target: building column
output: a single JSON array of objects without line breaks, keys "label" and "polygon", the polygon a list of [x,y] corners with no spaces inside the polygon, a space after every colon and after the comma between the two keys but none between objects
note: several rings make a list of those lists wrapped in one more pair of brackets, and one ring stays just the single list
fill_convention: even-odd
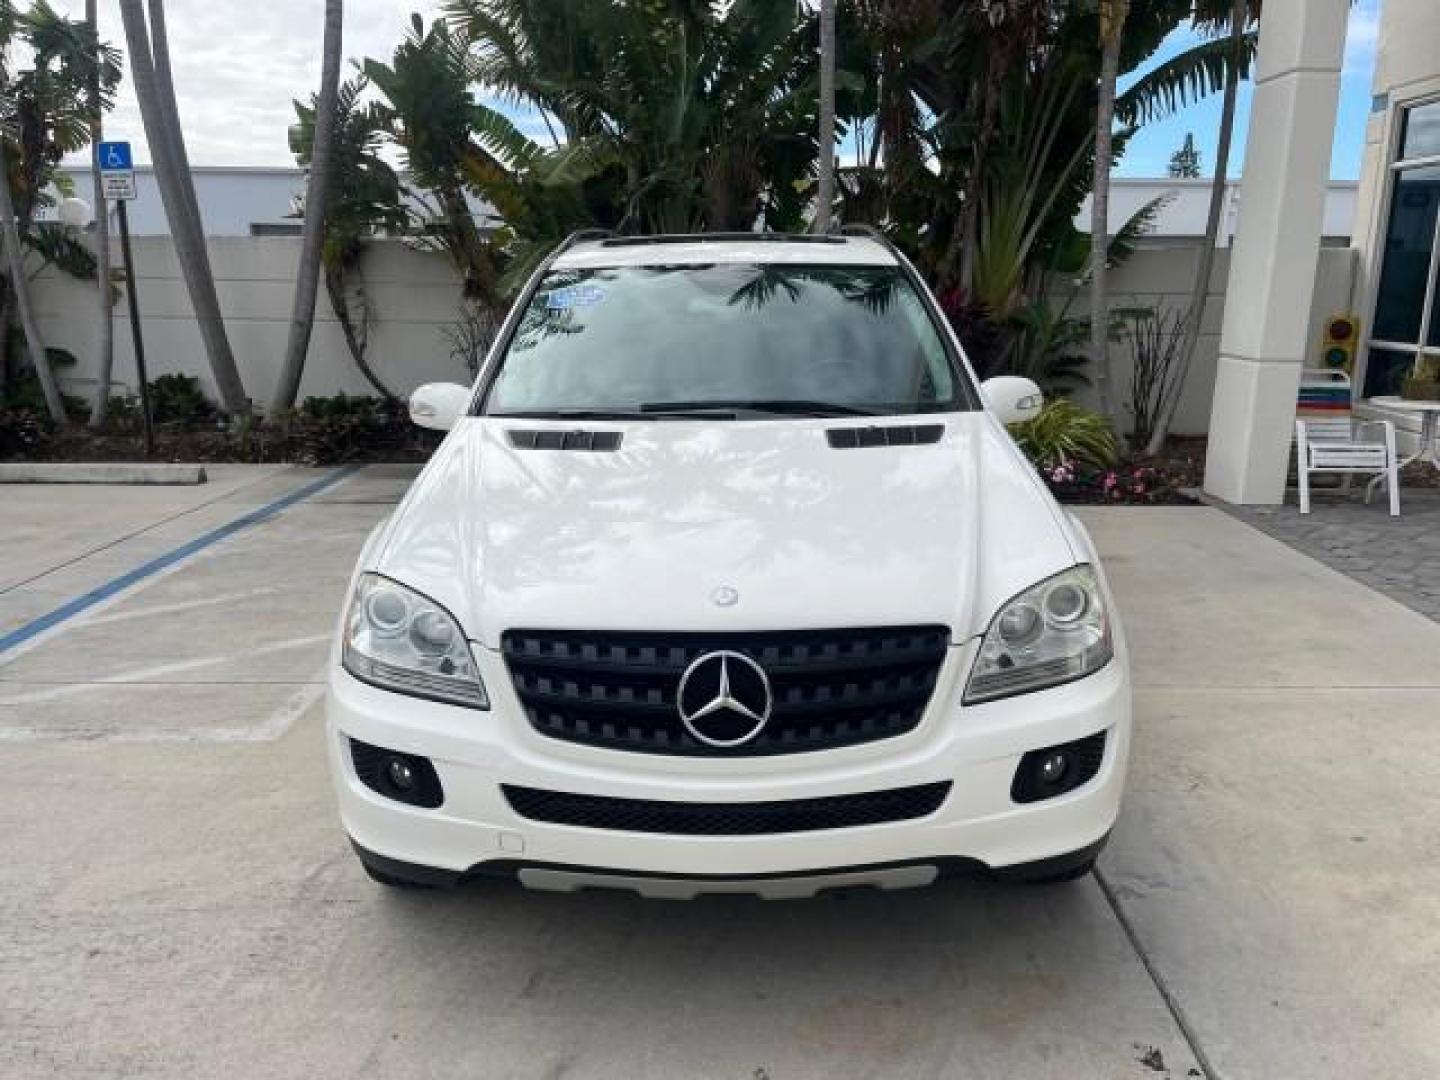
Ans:
[{"label": "building column", "polygon": [[1205,491],[1237,505],[1282,503],[1302,362],[1313,350],[1308,339],[1338,105],[1349,3],[1345,0],[1266,0],[1263,15],[1237,232],[1233,250],[1209,436]]}]

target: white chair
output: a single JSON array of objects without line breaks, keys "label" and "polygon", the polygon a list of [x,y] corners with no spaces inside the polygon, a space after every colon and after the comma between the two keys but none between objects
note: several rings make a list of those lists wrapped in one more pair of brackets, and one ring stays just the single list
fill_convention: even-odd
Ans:
[{"label": "white chair", "polygon": [[1367,505],[1378,482],[1388,485],[1391,516],[1399,516],[1399,468],[1394,424],[1386,420],[1357,421],[1352,415],[1353,389],[1349,376],[1341,371],[1305,370],[1302,375],[1296,423],[1297,461],[1301,514],[1310,513],[1310,475],[1315,474],[1343,474],[1347,491],[1353,474],[1358,473],[1376,477],[1366,489]]}]

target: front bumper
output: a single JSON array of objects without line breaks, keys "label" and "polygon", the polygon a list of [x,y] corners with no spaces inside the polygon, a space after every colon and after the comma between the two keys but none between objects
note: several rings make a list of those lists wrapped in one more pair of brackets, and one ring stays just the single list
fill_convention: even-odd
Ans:
[{"label": "front bumper", "polygon": [[[1098,674],[1063,687],[962,709],[959,694],[973,658],[974,644],[951,649],[925,717],[915,731],[897,738],[833,751],[759,758],[700,759],[629,753],[570,744],[539,735],[527,722],[498,654],[475,650],[493,706],[485,712],[405,697],[362,684],[333,664],[327,703],[329,753],[342,821],[353,842],[375,861],[439,871],[441,876],[548,869],[559,877],[519,873],[522,882],[559,887],[593,874],[719,882],[798,875],[867,873],[877,883],[919,884],[914,875],[881,873],[902,866],[1006,868],[1068,856],[1103,844],[1118,814],[1130,743],[1130,688],[1123,653]],[[730,836],[685,836],[623,832],[539,823],[519,816],[504,799],[501,784],[639,800],[733,803],[807,799],[894,789],[949,780],[954,786],[939,810],[922,819],[801,833]],[[1022,754],[1103,732],[1108,734],[1100,772],[1082,788],[1047,801],[1018,806],[1009,793]],[[350,761],[348,738],[433,760],[446,798],[437,810],[418,809],[384,798],[361,783]]]}]

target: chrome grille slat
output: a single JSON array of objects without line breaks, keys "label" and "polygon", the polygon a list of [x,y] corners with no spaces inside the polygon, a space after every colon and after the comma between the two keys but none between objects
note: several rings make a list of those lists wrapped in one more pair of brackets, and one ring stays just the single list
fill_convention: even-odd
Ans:
[{"label": "chrome grille slat", "polygon": [[[646,633],[552,630],[509,630],[502,637],[502,648],[514,685],[532,726],[541,734],[568,741],[629,751],[697,756],[742,756],[792,753],[837,748],[896,736],[915,729],[930,699],[950,641],[948,627],[918,626],[728,634]],[[700,655],[721,649],[744,653],[765,668],[774,693],[774,709],[768,726],[754,741],[728,751],[700,744],[687,733],[675,709],[675,697],[682,672]]]}]

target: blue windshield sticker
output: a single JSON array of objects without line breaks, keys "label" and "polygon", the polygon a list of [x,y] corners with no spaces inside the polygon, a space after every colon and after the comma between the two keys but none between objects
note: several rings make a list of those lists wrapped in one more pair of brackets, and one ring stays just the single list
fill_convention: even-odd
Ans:
[{"label": "blue windshield sticker", "polygon": [[556,289],[547,295],[546,304],[547,309],[553,311],[566,310],[577,307],[590,306],[602,302],[605,298],[605,291],[598,286],[585,284]]}]

